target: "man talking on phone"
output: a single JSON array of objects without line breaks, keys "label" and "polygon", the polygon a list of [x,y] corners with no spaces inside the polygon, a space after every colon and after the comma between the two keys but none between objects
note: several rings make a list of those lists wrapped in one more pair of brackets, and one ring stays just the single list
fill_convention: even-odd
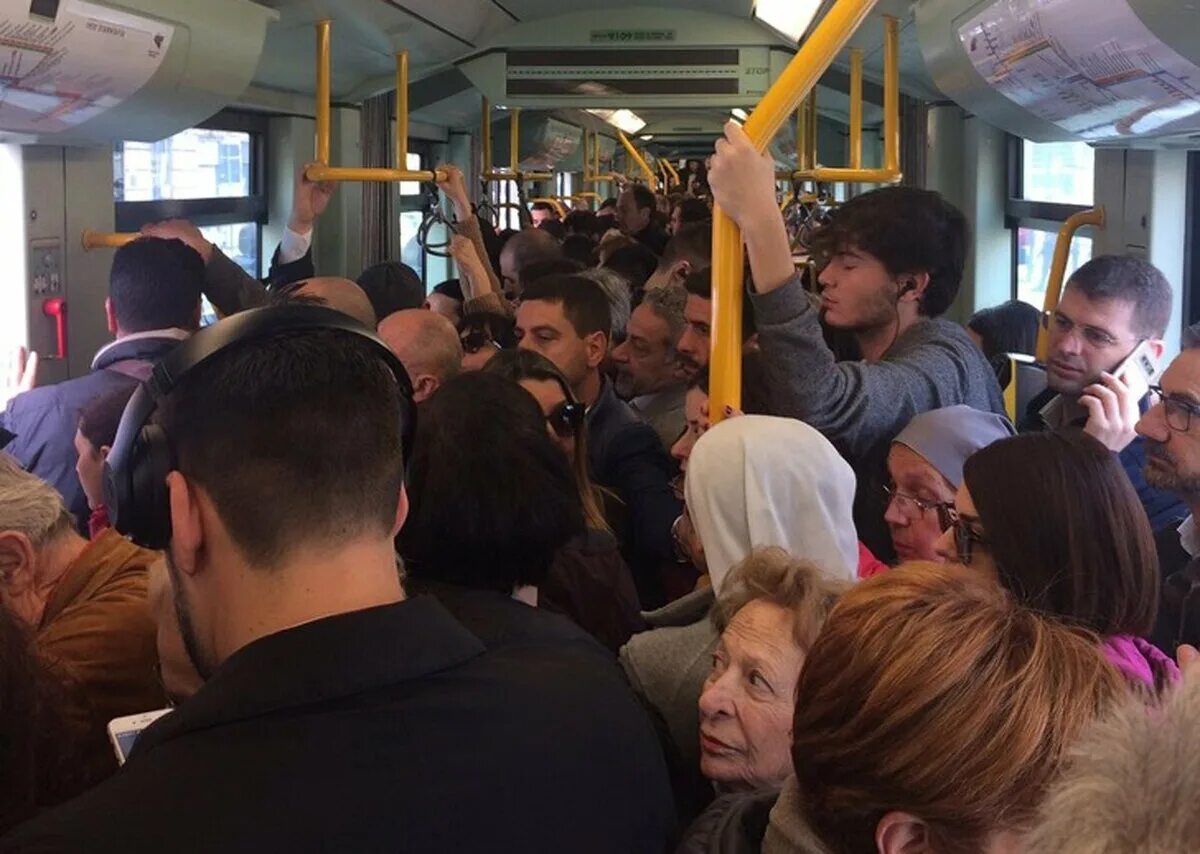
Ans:
[{"label": "man talking on phone", "polygon": [[1149,386],[1153,381],[1146,368],[1159,373],[1165,348],[1163,339],[1172,311],[1172,288],[1163,273],[1143,259],[1130,256],[1105,255],[1093,259],[1078,269],[1066,284],[1058,307],[1043,318],[1050,338],[1046,363],[1047,389],[1031,401],[1019,428],[1023,432],[1079,426],[1119,456],[1155,530],[1182,519],[1188,511],[1175,495],[1149,486],[1142,473],[1146,460],[1144,441],[1133,429],[1149,405]]}]

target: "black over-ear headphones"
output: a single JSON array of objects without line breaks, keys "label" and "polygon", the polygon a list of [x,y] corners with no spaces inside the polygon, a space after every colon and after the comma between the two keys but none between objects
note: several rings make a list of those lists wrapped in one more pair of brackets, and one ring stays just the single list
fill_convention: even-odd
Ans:
[{"label": "black over-ear headphones", "polygon": [[146,549],[165,550],[171,537],[169,501],[166,478],[176,465],[171,441],[160,426],[148,422],[161,402],[190,371],[229,348],[248,341],[259,341],[312,331],[338,331],[352,334],[374,345],[380,358],[390,367],[400,388],[402,445],[404,454],[410,455],[415,428],[416,412],[409,375],[399,360],[379,338],[348,315],[320,305],[298,304],[254,309],[238,313],[192,335],[156,365],[150,377],[136,389],[125,410],[104,469],[104,495],[108,514],[115,528]]}]

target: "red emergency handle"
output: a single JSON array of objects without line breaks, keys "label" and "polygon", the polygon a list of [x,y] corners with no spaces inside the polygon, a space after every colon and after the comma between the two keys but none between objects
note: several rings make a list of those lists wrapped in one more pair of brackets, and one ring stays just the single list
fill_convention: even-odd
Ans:
[{"label": "red emergency handle", "polygon": [[44,314],[55,319],[56,327],[57,349],[56,358],[65,360],[67,356],[67,307],[66,300],[62,298],[50,298],[43,301],[42,309]]}]

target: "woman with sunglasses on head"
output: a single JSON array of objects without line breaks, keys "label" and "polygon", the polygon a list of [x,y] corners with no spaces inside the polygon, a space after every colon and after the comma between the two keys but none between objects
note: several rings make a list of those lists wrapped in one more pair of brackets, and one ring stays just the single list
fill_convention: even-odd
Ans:
[{"label": "woman with sunglasses on head", "polygon": [[616,514],[616,499],[592,483],[588,470],[586,412],[584,406],[576,400],[564,376],[548,359],[532,351],[512,349],[497,352],[483,370],[513,381],[535,398],[545,418],[548,432],[570,461],[584,512],[587,532],[560,550],[540,591],[540,605],[565,614],[615,652],[636,632],[644,628],[632,576],[620,553],[608,519]]},{"label": "woman with sunglasses on head", "polygon": [[515,323],[512,318],[498,313],[483,311],[465,313],[457,328],[464,352],[462,371],[467,372],[482,370],[496,353],[516,347]]},{"label": "woman with sunglasses on head", "polygon": [[998,441],[972,455],[963,466],[963,480],[947,518],[950,526],[936,545],[940,555],[992,576],[1024,604],[1100,635],[1107,659],[1131,682],[1155,691],[1178,679],[1178,670],[1169,657],[1143,639],[1153,627],[1159,601],[1159,573],[1154,541],[1146,514],[1117,457],[1094,438],[1082,432],[1072,430],[1025,434]]}]

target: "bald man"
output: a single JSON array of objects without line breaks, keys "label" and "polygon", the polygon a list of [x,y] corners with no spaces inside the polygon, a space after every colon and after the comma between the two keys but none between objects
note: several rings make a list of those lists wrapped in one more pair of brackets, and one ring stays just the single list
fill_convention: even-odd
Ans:
[{"label": "bald man", "polygon": [[409,375],[414,392],[414,400],[419,404],[431,397],[441,385],[454,377],[462,370],[463,348],[454,325],[445,317],[435,312],[422,309],[400,310],[390,315],[379,324],[378,334],[403,364]]},{"label": "bald man", "polygon": [[295,290],[291,291],[290,296],[313,301],[339,311],[352,317],[369,329],[374,328],[377,322],[375,312],[367,295],[359,285],[351,280],[339,277],[316,277],[298,283]]}]

